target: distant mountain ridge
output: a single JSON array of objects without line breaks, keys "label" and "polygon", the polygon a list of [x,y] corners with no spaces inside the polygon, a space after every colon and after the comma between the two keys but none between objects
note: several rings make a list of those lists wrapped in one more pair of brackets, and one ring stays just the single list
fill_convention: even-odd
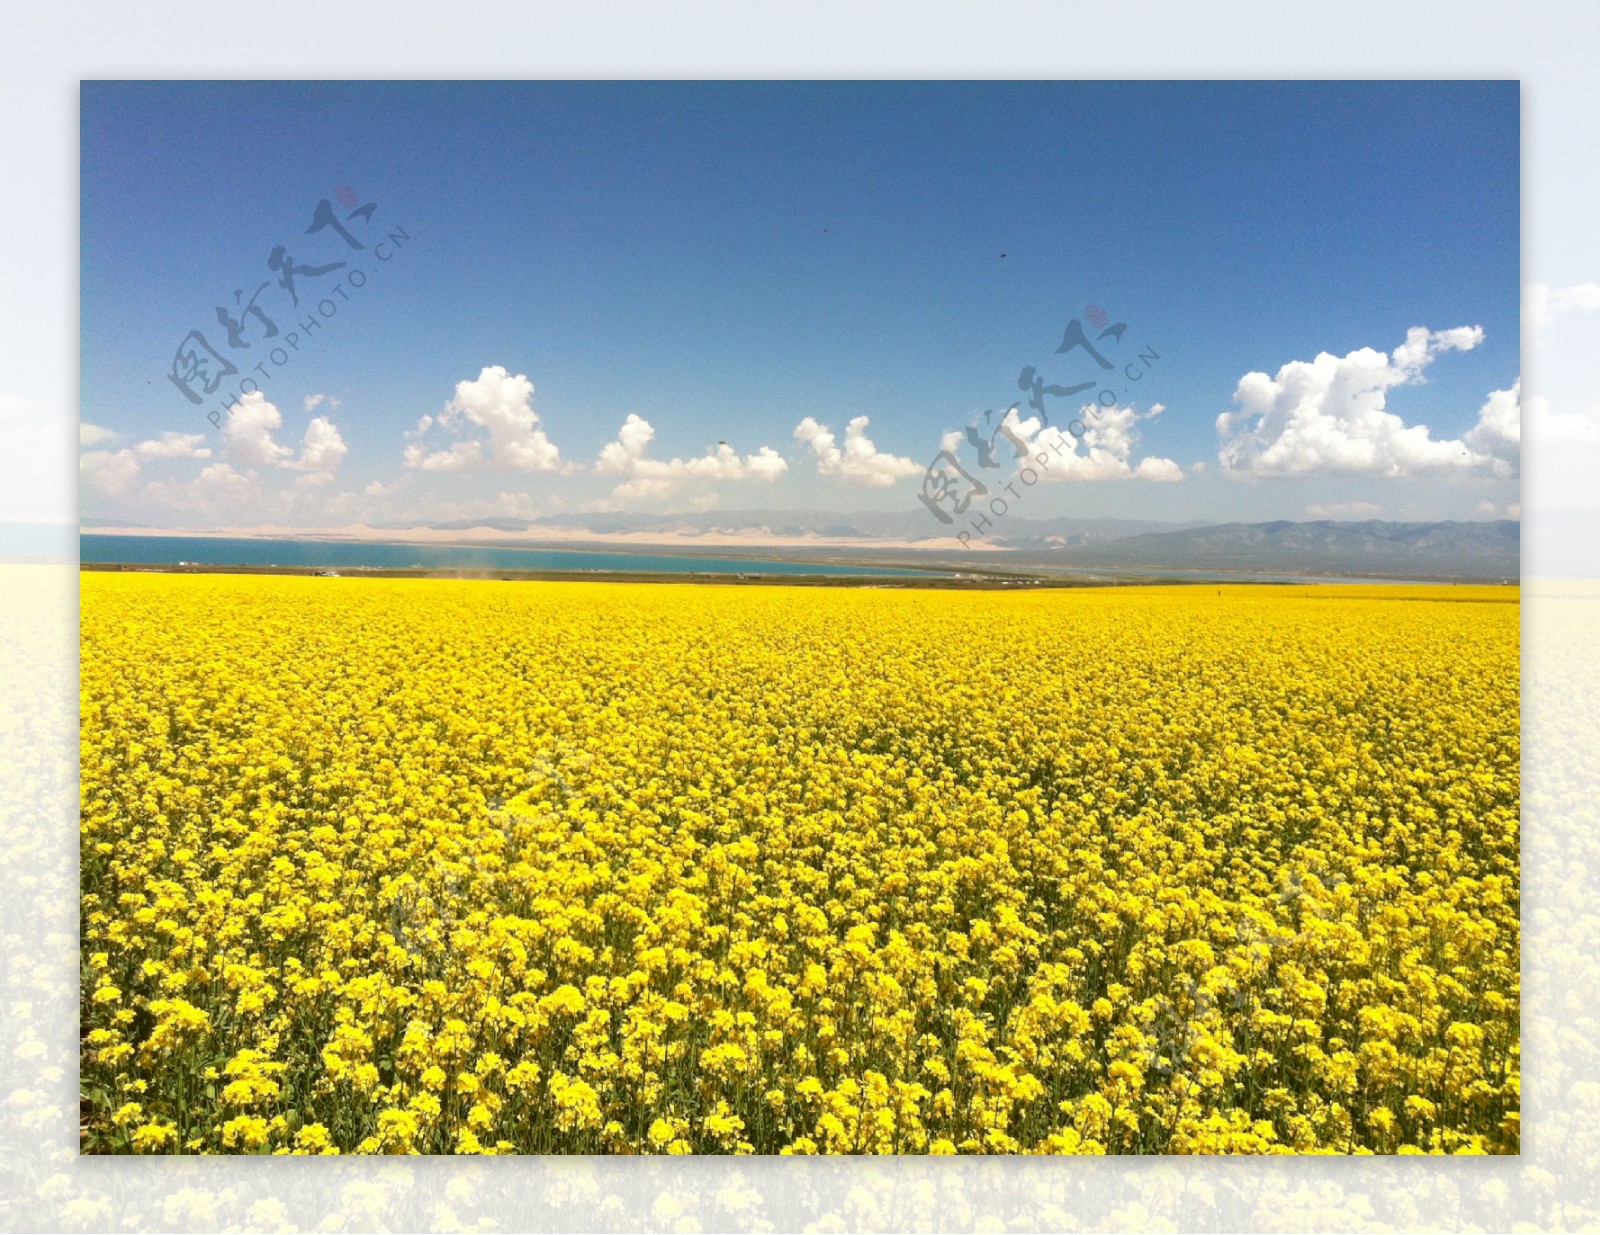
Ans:
[{"label": "distant mountain ridge", "polygon": [[[1055,571],[1137,570],[1487,581],[1517,581],[1521,572],[1521,525],[1515,521],[1277,521],[1217,523],[1070,517],[997,520],[981,552],[955,546],[950,529],[934,524],[924,511],[837,512],[812,510],[656,514],[556,514],[535,519],[492,517],[431,523],[410,522],[341,529],[235,529],[232,534],[258,537],[404,540],[425,536],[433,543],[517,545],[566,544],[624,544],[634,549],[657,543],[707,553],[757,552],[788,558],[824,553],[835,560],[916,560],[945,567]],[[110,522],[89,525],[114,529]]]},{"label": "distant mountain ridge", "polygon": [[[760,532],[775,536],[913,540],[952,536],[954,531],[936,522],[921,507],[912,511],[861,511],[849,513],[811,509],[690,512],[664,515],[638,513],[558,514],[531,519],[490,517],[425,524],[432,530],[465,532],[475,528],[535,534],[542,528],[585,530],[601,535],[634,534],[650,532],[684,534]],[[995,541],[1010,547],[1084,544],[1150,533],[1209,526],[1208,521],[1167,521],[1063,516],[1049,519],[1008,518]],[[379,529],[400,531],[420,526],[414,523],[373,524]]]},{"label": "distant mountain ridge", "polygon": [[[1048,519],[998,519],[986,543],[1014,553],[1019,564],[1036,565],[1359,575],[1431,578],[1516,579],[1520,572],[1520,524],[1514,521],[1361,521],[1173,522],[1064,516]],[[909,544],[949,533],[920,511],[840,513],[812,510],[675,514],[554,515],[534,520],[495,519],[432,524],[433,529],[467,532],[477,526],[537,537],[540,528],[584,529],[599,535],[658,533],[685,536],[715,533],[824,538],[848,551],[849,541],[898,540]]]},{"label": "distant mountain ridge", "polygon": [[1520,572],[1520,523],[1507,520],[1478,522],[1292,521],[1281,520],[1262,523],[1232,523],[1130,536],[1107,543],[1066,550],[1061,558],[1074,564],[1272,572],[1395,575],[1435,578],[1518,579]]}]

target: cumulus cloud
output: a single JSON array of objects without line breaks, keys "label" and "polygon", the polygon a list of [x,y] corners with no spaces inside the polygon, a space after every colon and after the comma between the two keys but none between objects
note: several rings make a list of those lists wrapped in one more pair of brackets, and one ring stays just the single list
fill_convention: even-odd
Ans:
[{"label": "cumulus cloud", "polygon": [[260,391],[253,391],[240,397],[238,403],[232,407],[222,431],[225,452],[230,462],[246,467],[276,466],[293,456],[293,450],[276,442],[272,434],[282,426],[282,417],[277,407],[268,401]]},{"label": "cumulus cloud", "polygon": [[250,493],[253,487],[253,478],[239,473],[226,462],[221,462],[207,467],[200,472],[197,481],[202,490],[234,496],[242,496]]},{"label": "cumulus cloud", "polygon": [[1133,475],[1138,478],[1164,482],[1183,480],[1182,468],[1172,459],[1156,457],[1146,457],[1137,464],[1133,471]]},{"label": "cumulus cloud", "polygon": [[[328,417],[316,417],[308,425],[299,454],[273,437],[283,424],[281,412],[258,391],[242,396],[221,428],[224,461],[209,465],[187,481],[149,481],[141,495],[150,502],[193,511],[209,510],[219,503],[264,496],[256,482],[258,468],[285,468],[303,472],[297,484],[313,486],[329,482],[348,450],[338,430]],[[210,460],[214,453],[202,434],[170,432],[120,449],[87,449],[80,456],[80,477],[86,489],[101,496],[118,497],[132,490],[145,463],[157,460]],[[96,425],[80,426],[80,440],[86,445],[104,443],[116,436]]]},{"label": "cumulus cloud", "polygon": [[299,484],[318,485],[330,481],[349,449],[336,425],[326,416],[315,417],[308,423],[299,453],[275,440],[274,433],[284,425],[281,413],[261,392],[255,391],[241,397],[222,429],[225,452],[229,463],[248,469],[259,467],[280,467],[304,472]]},{"label": "cumulus cloud", "polygon": [[[1163,482],[1183,480],[1183,469],[1172,459],[1151,455],[1135,460],[1140,423],[1154,419],[1166,409],[1162,404],[1154,404],[1149,412],[1139,414],[1133,406],[1104,407],[1093,403],[1082,408],[1076,421],[1084,427],[1081,438],[1056,425],[1046,426],[1037,415],[1021,420],[1015,408],[1009,409],[992,434],[974,430],[980,440],[986,439],[991,456],[999,464],[1015,457],[1017,466],[1032,465],[1041,480],[1081,480],[1139,479]],[[955,453],[957,446],[973,444],[971,434],[946,433],[942,446]]]},{"label": "cumulus cloud", "polygon": [[200,434],[184,434],[168,431],[158,439],[142,441],[132,448],[135,454],[142,459],[151,458],[209,458],[213,452],[204,443],[204,436]]},{"label": "cumulus cloud", "polygon": [[1600,404],[1586,412],[1563,413],[1551,411],[1548,399],[1541,396],[1529,396],[1526,407],[1531,439],[1541,446],[1589,447],[1600,446],[1600,421],[1594,413],[1600,412]]},{"label": "cumulus cloud", "polygon": [[[139,477],[142,463],[147,460],[181,458],[207,459],[213,454],[201,434],[184,434],[168,431],[158,438],[145,440],[117,450],[89,449],[80,453],[80,479],[88,490],[102,496],[115,497],[127,493]],[[90,446],[108,441],[118,436],[111,431],[90,424],[80,424],[80,444]]]},{"label": "cumulus cloud", "polygon": [[224,461],[209,465],[191,480],[184,482],[151,481],[143,490],[142,500],[151,505],[216,517],[227,511],[242,512],[247,516],[260,516],[264,505],[282,511],[292,499],[284,494],[269,494],[262,489],[255,474],[238,472],[230,463]]},{"label": "cumulus cloud", "polygon": [[1600,402],[1567,410],[1544,396],[1528,395],[1525,407],[1528,456],[1524,463],[1526,480],[1522,488],[1536,508],[1575,507],[1593,506],[1595,499],[1595,476],[1600,473]]},{"label": "cumulus cloud", "polygon": [[1525,346],[1541,350],[1538,368],[1538,394],[1529,394],[1525,407],[1529,455],[1524,489],[1537,508],[1592,506],[1595,501],[1593,476],[1600,471],[1600,403],[1595,402],[1589,358],[1594,352],[1600,307],[1600,283],[1593,282],[1556,287],[1537,283],[1524,286],[1523,335]]},{"label": "cumulus cloud", "polygon": [[335,397],[320,393],[305,396],[303,403],[303,409],[308,413],[313,411],[325,401],[331,411],[338,411],[341,406],[341,401]]},{"label": "cumulus cloud", "polygon": [[[423,416],[408,437],[403,459],[407,467],[433,471],[509,470],[527,472],[552,472],[572,469],[563,467],[558,448],[548,438],[532,405],[534,385],[525,375],[510,375],[503,366],[485,366],[477,379],[458,382],[454,397],[437,417]],[[458,435],[445,449],[427,451],[421,439],[436,426]]]},{"label": "cumulus cloud", "polygon": [[1574,312],[1600,312],[1600,283],[1591,282],[1556,288],[1544,283],[1530,283],[1524,287],[1522,319],[1525,335],[1530,341],[1537,342],[1540,335],[1559,317]]},{"label": "cumulus cloud", "polygon": [[819,474],[840,476],[848,482],[874,487],[890,487],[899,479],[922,474],[925,468],[912,459],[879,451],[872,440],[865,435],[870,419],[863,414],[848,422],[842,448],[829,427],[821,424],[810,416],[805,417],[794,430],[794,437],[807,446],[816,459]]},{"label": "cumulus cloud", "polygon": [[1521,437],[1520,378],[1509,389],[1492,392],[1480,410],[1477,423],[1464,435],[1464,442],[1474,454],[1477,465],[1495,477],[1508,478],[1520,475],[1520,443]]},{"label": "cumulus cloud", "polygon": [[481,497],[463,501],[442,501],[435,503],[432,509],[433,517],[454,520],[501,518],[533,519],[544,513],[537,498],[529,493],[503,491],[493,497]]},{"label": "cumulus cloud", "polygon": [[1365,347],[1340,358],[1324,351],[1313,361],[1291,361],[1272,375],[1250,372],[1239,381],[1234,397],[1239,409],[1218,416],[1219,458],[1225,472],[1240,476],[1404,476],[1427,471],[1474,469],[1497,475],[1514,475],[1515,422],[1505,420],[1508,405],[1515,412],[1517,389],[1492,394],[1468,440],[1434,439],[1426,425],[1409,425],[1386,407],[1387,393],[1394,386],[1421,383],[1423,370],[1444,352],[1475,348],[1484,338],[1482,329],[1473,325],[1438,332],[1415,326],[1392,354]]},{"label": "cumulus cloud", "polygon": [[1480,326],[1454,328],[1442,331],[1430,331],[1424,327],[1414,327],[1408,330],[1406,341],[1392,352],[1393,365],[1405,376],[1405,380],[1417,380],[1422,370],[1443,352],[1453,350],[1470,351],[1483,342],[1484,332]]},{"label": "cumulus cloud", "polygon": [[105,496],[120,496],[128,491],[139,475],[139,459],[131,450],[124,449],[119,451],[93,450],[80,454],[80,480],[87,490]]},{"label": "cumulus cloud", "polygon": [[763,445],[755,454],[741,456],[726,441],[694,458],[651,459],[646,453],[655,433],[653,426],[639,415],[630,413],[613,441],[606,444],[599,453],[594,469],[596,474],[623,478],[613,491],[613,497],[622,501],[668,496],[687,480],[773,483],[787,471],[787,462],[774,450]]},{"label": "cumulus cloud", "polygon": [[290,465],[306,473],[299,483],[306,484],[325,484],[331,479],[348,450],[337,427],[327,417],[316,417],[308,424],[299,456]]},{"label": "cumulus cloud", "polygon": [[1364,501],[1350,501],[1341,503],[1306,505],[1306,513],[1315,519],[1334,520],[1362,520],[1375,519],[1382,516],[1382,508],[1376,504]]}]

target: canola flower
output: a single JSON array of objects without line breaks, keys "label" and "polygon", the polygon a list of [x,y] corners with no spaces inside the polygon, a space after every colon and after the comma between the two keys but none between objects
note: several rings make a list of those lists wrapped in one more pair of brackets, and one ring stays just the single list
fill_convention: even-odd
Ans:
[{"label": "canola flower", "polygon": [[401,1153],[1031,1153],[1516,1152],[1519,1144],[1518,604],[1508,588],[1140,588],[1023,593],[90,574],[82,576],[81,1085],[90,1105],[84,1148],[113,1152]]}]

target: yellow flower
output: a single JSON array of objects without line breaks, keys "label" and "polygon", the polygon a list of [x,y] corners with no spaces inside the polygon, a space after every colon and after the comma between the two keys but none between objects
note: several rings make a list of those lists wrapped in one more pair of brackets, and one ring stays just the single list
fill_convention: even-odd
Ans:
[{"label": "yellow flower", "polygon": [[268,1121],[258,1116],[239,1116],[224,1123],[222,1127],[223,1142],[227,1147],[251,1150],[259,1148],[267,1142],[269,1128]]},{"label": "yellow flower", "polygon": [[130,1136],[135,1149],[140,1152],[155,1152],[170,1144],[175,1144],[178,1138],[177,1127],[169,1122],[155,1121],[137,1127]]},{"label": "yellow flower", "polygon": [[1520,1138],[1519,644],[1516,588],[1404,586],[820,589],[86,572],[81,583],[81,1056],[86,1151],[377,1152],[1083,1153],[1517,1152]]}]

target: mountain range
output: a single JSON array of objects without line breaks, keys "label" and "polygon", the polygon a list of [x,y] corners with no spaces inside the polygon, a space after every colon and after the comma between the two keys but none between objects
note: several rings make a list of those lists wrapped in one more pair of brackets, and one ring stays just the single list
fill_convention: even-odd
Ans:
[{"label": "mountain range", "polygon": [[85,527],[85,531],[297,539],[362,540],[539,547],[558,546],[786,558],[900,562],[990,571],[1231,573],[1476,581],[1517,580],[1521,574],[1520,523],[1512,521],[1287,521],[1214,523],[1071,517],[998,519],[983,543],[965,547],[921,511],[834,512],[813,510],[657,514],[557,514],[534,519],[496,517],[429,523],[412,522],[332,528],[155,529],[104,521]]},{"label": "mountain range", "polygon": [[[1002,557],[1024,568],[1069,567],[1344,575],[1430,579],[1515,580],[1520,574],[1520,523],[1513,521],[1274,521],[1255,523],[1166,523],[1148,520],[1060,517],[1041,520],[1012,518],[997,522],[987,542],[1005,553],[984,553],[983,565],[998,567]],[[943,561],[952,559],[948,539],[920,550],[916,542],[930,538],[931,522],[923,512],[832,512],[801,510],[696,513],[672,515],[619,514],[466,521],[430,525],[438,530],[470,534],[472,528],[489,526],[502,533],[526,533],[535,540],[541,528],[586,529],[598,536],[670,534],[676,543],[702,535],[786,538],[814,537],[827,542],[831,554],[856,548],[879,555],[888,550],[872,542],[893,541],[896,553],[936,552]]]}]

